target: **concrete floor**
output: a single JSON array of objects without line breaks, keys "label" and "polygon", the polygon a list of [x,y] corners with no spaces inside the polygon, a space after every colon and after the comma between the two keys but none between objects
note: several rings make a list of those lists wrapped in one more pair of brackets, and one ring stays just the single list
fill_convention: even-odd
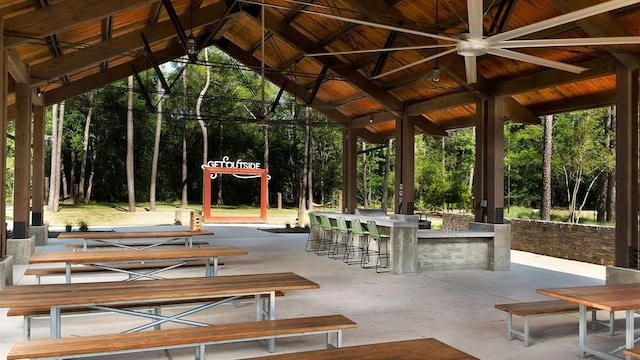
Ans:
[{"label": "concrete floor", "polygon": [[[277,317],[282,318],[340,313],[358,322],[358,329],[344,331],[344,346],[427,337],[434,337],[481,359],[578,359],[578,336],[577,313],[533,318],[530,322],[532,345],[525,349],[522,340],[506,341],[506,314],[494,308],[494,304],[545,299],[535,293],[536,288],[604,284],[605,267],[513,251],[511,271],[496,272],[480,270],[442,271],[404,275],[382,274],[304,251],[307,234],[276,234],[258,230],[258,226],[240,226],[204,226],[215,233],[212,245],[232,245],[248,250],[250,255],[223,259],[220,275],[293,271],[320,284],[320,290],[291,291],[277,301]],[[63,336],[78,336],[97,333],[118,332],[139,321],[113,314],[63,318]],[[234,359],[266,355],[266,342],[249,342],[211,347],[208,351],[208,359]],[[0,309],[0,357],[4,357],[12,342],[22,339],[22,318],[6,318],[6,309]],[[225,305],[199,315],[199,319],[209,318],[217,322],[250,321],[253,315],[253,307]],[[321,349],[325,337],[319,335],[277,340],[277,353]],[[608,349],[624,342],[624,317],[619,313],[616,336],[611,337],[604,327],[589,335],[589,343],[595,347]],[[128,359],[193,359],[192,348],[166,352],[153,352],[109,358]],[[33,338],[48,337],[48,321],[34,321]],[[34,278],[22,276],[26,266],[15,266],[15,284],[34,284]],[[97,281],[118,279],[114,275],[77,276],[75,281]],[[37,251],[64,250],[63,244],[52,239],[47,247],[38,247]],[[198,270],[179,270],[172,276],[201,276]],[[49,277],[43,283],[64,282],[62,277]],[[516,318],[516,326],[521,327],[522,319]],[[599,318],[606,319],[608,314],[600,313]]]}]

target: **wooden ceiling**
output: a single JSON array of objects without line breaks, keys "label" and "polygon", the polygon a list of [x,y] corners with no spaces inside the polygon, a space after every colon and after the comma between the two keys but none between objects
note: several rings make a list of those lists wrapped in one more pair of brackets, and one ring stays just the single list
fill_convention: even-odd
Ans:
[{"label": "wooden ceiling", "polygon": [[[467,31],[467,0],[242,0],[0,0],[0,9],[4,22],[5,49],[9,55],[9,70],[29,68],[31,85],[44,91],[46,104],[56,103],[151,67],[153,62],[162,63],[184,56],[186,51],[170,13],[174,11],[185,34],[194,33],[198,48],[214,45],[256,71],[263,72],[270,81],[317,109],[341,125],[357,128],[359,136],[370,142],[381,142],[394,135],[395,119],[406,115],[416,117],[416,132],[444,136],[447,130],[475,125],[475,102],[493,95],[505,97],[505,120],[539,124],[538,116],[614,103],[616,65],[620,64],[637,68],[640,46],[632,45],[516,49],[520,52],[589,68],[580,75],[492,55],[478,56],[478,82],[470,85],[465,81],[464,59],[454,52],[438,59],[438,67],[442,70],[440,82],[432,79],[435,61],[427,61],[382,77],[376,76],[432,56],[443,49],[423,49],[382,52],[355,52],[362,50],[416,46],[435,45],[436,39],[419,35],[423,32],[451,36]],[[484,0],[483,28],[487,37],[604,2],[599,0]],[[617,9],[528,35],[526,39],[573,38],[640,35],[640,4],[639,0]],[[309,56],[328,52],[345,52],[329,56]],[[149,43],[151,52],[146,51],[141,33]],[[8,104],[12,106],[15,96],[9,95]]]}]

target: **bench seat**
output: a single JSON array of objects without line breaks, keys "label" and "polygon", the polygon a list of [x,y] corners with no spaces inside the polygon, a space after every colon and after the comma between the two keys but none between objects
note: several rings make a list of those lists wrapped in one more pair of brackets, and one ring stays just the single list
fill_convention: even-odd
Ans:
[{"label": "bench seat", "polygon": [[[255,322],[249,322],[169,329],[131,333],[112,334],[15,342],[7,355],[7,360],[30,359],[38,359],[54,357],[84,357],[122,353],[127,353],[196,346],[196,360],[205,359],[205,345],[305,335],[318,334],[327,334],[327,348],[341,347],[342,330],[358,327],[356,323],[341,315],[327,315],[314,317],[270,320]],[[270,344],[270,352],[275,351],[275,347]],[[335,334],[335,339],[332,343],[332,334]]]},{"label": "bench seat", "polygon": [[[88,248],[111,248],[115,245],[108,243],[103,243],[89,243],[85,246]],[[146,242],[123,242],[119,244],[135,247],[141,247],[145,246],[152,245],[152,243]],[[192,247],[200,246],[199,247],[210,245],[209,241],[203,240],[192,240]],[[66,248],[75,250],[84,248],[84,244],[66,244],[65,246]],[[176,243],[165,243],[167,244],[156,245],[159,246],[184,246]]]},{"label": "bench seat", "polygon": [[[513,334],[523,337],[525,347],[529,347],[529,317],[536,316],[575,312],[579,312],[579,305],[577,304],[562,300],[541,300],[543,301],[520,302],[515,303],[497,304],[494,308],[507,312],[508,316],[507,333],[507,337],[509,341],[513,340]],[[592,328],[595,330],[596,323],[601,323],[610,328],[610,333],[612,336],[614,331],[613,322],[613,313],[611,313],[608,324],[596,320],[596,309],[588,307],[587,310],[592,312]],[[524,316],[523,332],[513,329],[513,315]]]},{"label": "bench seat", "polygon": [[[33,319],[42,318],[48,318],[50,315],[50,309],[45,307],[16,307],[8,309],[7,316],[24,316],[23,337],[24,340],[31,340],[31,328]],[[134,304],[119,306],[119,308],[126,309],[154,309],[158,315],[161,309],[191,304],[194,304],[193,300],[180,299],[170,301],[154,302],[145,303],[144,305]],[[70,315],[97,312],[95,309],[87,307],[78,307],[74,308],[61,308],[60,310],[62,315]],[[233,301],[238,307],[241,302],[250,302],[255,300],[255,296],[251,295],[247,295],[238,298]],[[261,297],[263,303],[262,309],[268,309],[269,294],[262,294]],[[285,296],[283,291],[276,291],[274,296],[279,297]],[[263,316],[263,320],[266,319],[266,312]]]},{"label": "bench seat", "polygon": [[[30,267],[25,271],[24,275],[32,275],[36,276],[36,284],[41,284],[41,276],[65,276],[66,270],[64,266],[59,266],[55,267]],[[132,262],[130,263],[120,263],[112,267],[114,267],[125,270],[151,270],[159,268],[169,267],[178,264],[177,262],[148,262],[144,263],[140,262]],[[91,265],[75,265],[71,267],[71,274],[93,274],[102,272],[107,273],[111,272],[104,269],[90,266]],[[204,261],[200,260],[181,265],[181,267],[201,267],[205,265]],[[225,264],[221,262],[218,262],[218,266]]]}]

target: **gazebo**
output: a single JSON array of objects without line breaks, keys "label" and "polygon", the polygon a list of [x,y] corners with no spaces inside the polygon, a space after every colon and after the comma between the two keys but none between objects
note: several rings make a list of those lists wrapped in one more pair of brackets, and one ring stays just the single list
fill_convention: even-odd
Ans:
[{"label": "gazebo", "polygon": [[[213,45],[263,75],[274,84],[326,115],[343,128],[344,212],[353,212],[356,206],[356,142],[359,137],[370,143],[381,143],[396,138],[396,195],[395,213],[408,214],[414,210],[414,135],[447,136],[448,130],[475,126],[477,135],[474,192],[476,220],[485,212],[487,223],[503,223],[503,125],[505,121],[538,124],[542,115],[608,105],[617,105],[616,174],[617,191],[616,266],[631,267],[629,252],[638,247],[638,55],[640,40],[640,1],[603,0],[542,0],[534,2],[509,0],[365,0],[109,0],[17,0],[0,2],[0,24],[3,55],[0,59],[3,75],[0,90],[0,125],[6,134],[7,122],[15,121],[16,163],[15,171],[14,238],[28,238],[34,228],[43,226],[45,107],[152,67],[161,75],[160,64],[185,56],[195,64],[199,50]],[[0,259],[6,252],[7,237],[4,228],[0,228]],[[4,196],[0,198],[0,219],[6,219]],[[6,136],[1,139],[2,159],[6,159]],[[5,176],[0,176],[0,189],[5,186]]]}]

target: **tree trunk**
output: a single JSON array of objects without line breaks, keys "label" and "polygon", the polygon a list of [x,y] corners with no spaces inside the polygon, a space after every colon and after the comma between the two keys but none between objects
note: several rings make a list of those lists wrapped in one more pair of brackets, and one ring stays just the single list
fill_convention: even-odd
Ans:
[{"label": "tree trunk", "polygon": [[84,132],[83,137],[83,150],[81,156],[81,163],[79,183],[78,190],[78,196],[79,200],[85,203],[85,185],[86,165],[87,161],[89,140],[91,120],[92,116],[93,108],[93,103],[95,92],[90,92],[88,95],[89,103],[89,107],[85,122]]},{"label": "tree trunk", "polygon": [[307,198],[308,205],[307,209],[310,211],[314,209],[313,186],[313,141],[312,132],[313,128],[312,120],[311,116],[309,116],[306,128],[307,135],[309,143],[308,146],[308,157],[307,180]]},{"label": "tree trunk", "polygon": [[306,191],[308,187],[307,185],[309,165],[309,152],[310,140],[309,138],[310,132],[306,129],[309,125],[310,121],[311,109],[310,107],[306,107],[306,123],[304,140],[303,161],[303,171],[299,189],[299,197],[298,220],[298,224],[302,224],[304,221],[304,213],[307,208],[307,202]]},{"label": "tree trunk", "polygon": [[87,189],[85,197],[85,203],[89,203],[91,198],[92,192],[92,188],[95,172],[95,164],[97,155],[96,152],[95,144],[92,140],[91,153],[91,168],[87,186]]},{"label": "tree trunk", "polygon": [[[222,174],[218,174],[217,181],[218,187],[216,205],[220,206],[224,205],[223,196],[223,191]],[[219,135],[218,148],[218,152],[222,157],[223,146],[223,142],[224,138],[223,133],[224,127],[221,122],[219,125]]]},{"label": "tree trunk", "polygon": [[[206,81],[200,93],[196,103],[196,115],[202,132],[203,142],[202,165],[207,164],[208,158],[208,134],[207,127],[201,117],[200,111],[203,98],[207,91],[210,85],[211,75],[211,71],[209,66],[206,66]],[[208,62],[208,50],[206,47],[204,50],[205,62]]]},{"label": "tree trunk", "polygon": [[[63,101],[59,106],[58,129],[58,140],[57,144],[58,162],[58,178],[57,183],[58,187],[62,186],[62,200],[66,199],[68,196],[68,190],[66,178],[64,168],[64,160],[62,156],[62,145],[64,141],[63,131],[64,119],[65,102]],[[55,208],[58,209],[59,205]]]},{"label": "tree trunk", "polygon": [[127,117],[127,142],[126,165],[127,186],[128,198],[128,208],[129,212],[136,212],[135,203],[135,194],[134,171],[134,156],[133,152],[134,140],[133,107],[133,76],[128,76],[128,94]]},{"label": "tree trunk", "polygon": [[363,205],[366,210],[370,207],[369,196],[368,182],[367,173],[368,166],[367,161],[367,154],[366,150],[367,150],[366,142],[362,140],[362,179]]},{"label": "tree trunk", "polygon": [[540,212],[542,221],[550,221],[551,197],[551,170],[552,148],[553,119],[553,115],[546,115],[544,121],[544,132],[543,155],[543,173],[542,196],[541,207]]},{"label": "tree trunk", "polygon": [[187,69],[185,64],[185,69],[183,73],[183,123],[182,152],[182,171],[181,182],[182,186],[181,207],[186,209],[188,206],[187,176],[187,140],[186,138],[187,134],[186,117],[188,108],[187,101]]},{"label": "tree trunk", "polygon": [[77,153],[73,148],[70,152],[70,162],[71,166],[70,170],[69,183],[71,184],[70,189],[70,195],[74,204],[77,204],[78,198],[77,199],[78,195],[77,185],[75,181],[76,171]]},{"label": "tree trunk", "polygon": [[[612,188],[610,183],[613,172],[607,171],[603,177],[603,182],[599,192],[596,207],[596,222],[601,223],[610,218],[608,211],[610,208],[610,199]],[[613,154],[614,150],[613,145],[614,141],[613,134],[613,127],[615,106],[610,106],[604,126],[604,145],[607,150]]]},{"label": "tree trunk", "polygon": [[[607,179],[607,199],[606,206],[607,210],[606,221],[609,222],[616,222],[616,183],[615,170],[606,174]],[[617,118],[617,110],[616,106],[611,106],[610,111],[611,118],[610,129],[609,144],[609,148],[612,153],[615,153],[616,143],[616,131],[615,133]]]},{"label": "tree trunk", "polygon": [[389,178],[389,174],[391,170],[391,151],[393,144],[393,140],[389,139],[387,143],[387,147],[385,155],[385,171],[383,176],[382,195],[382,208],[386,211],[388,208],[388,192]]},{"label": "tree trunk", "polygon": [[56,212],[58,211],[59,187],[57,181],[59,172],[58,164],[59,164],[57,148],[58,138],[58,104],[53,104],[52,109],[52,118],[51,151],[50,176],[49,179],[50,182],[48,204],[47,208],[49,211]]},{"label": "tree trunk", "polygon": [[150,185],[150,211],[156,211],[156,182],[159,153],[160,141],[161,135],[162,113],[162,104],[163,100],[162,87],[160,80],[157,80],[157,97],[158,99],[157,108],[156,125],[154,141],[154,148],[152,162]]}]

